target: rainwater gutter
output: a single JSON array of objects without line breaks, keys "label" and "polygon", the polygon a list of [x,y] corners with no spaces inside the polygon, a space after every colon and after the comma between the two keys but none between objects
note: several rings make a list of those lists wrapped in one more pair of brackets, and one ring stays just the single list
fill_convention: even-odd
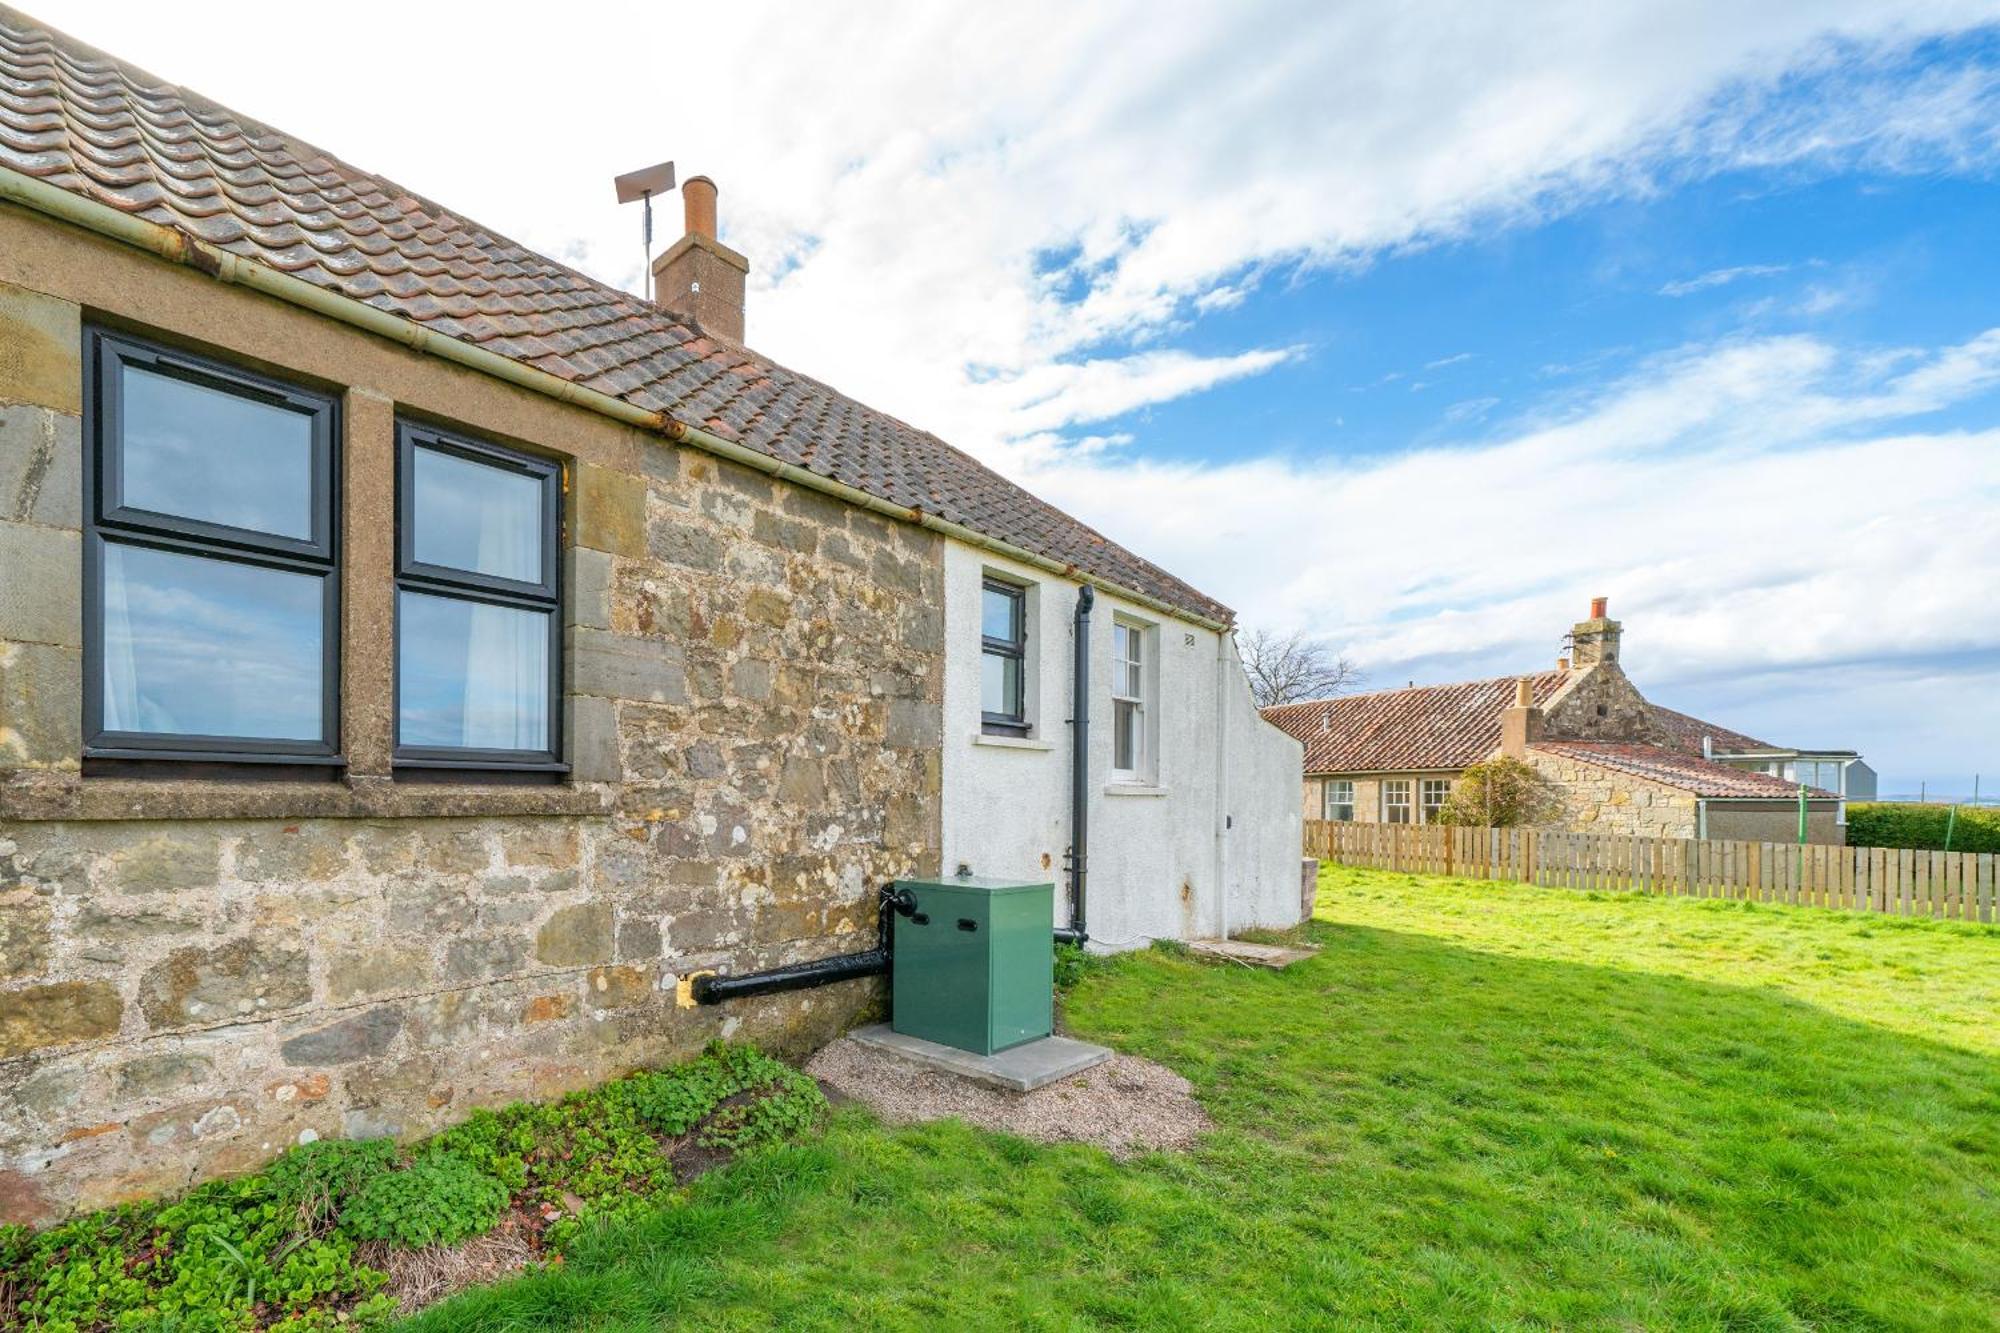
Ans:
[{"label": "rainwater gutter", "polygon": [[[1077,566],[1014,545],[926,511],[890,502],[831,478],[785,462],[662,412],[649,410],[426,327],[421,324],[224,250],[179,228],[155,223],[8,168],[0,168],[0,198],[191,268],[226,284],[243,287],[545,396],[625,423],[892,519],[912,523],[952,539],[1067,578],[1078,577]],[[1155,596],[1097,579],[1108,592],[1159,613],[1221,633],[1228,625],[1172,605]]]}]

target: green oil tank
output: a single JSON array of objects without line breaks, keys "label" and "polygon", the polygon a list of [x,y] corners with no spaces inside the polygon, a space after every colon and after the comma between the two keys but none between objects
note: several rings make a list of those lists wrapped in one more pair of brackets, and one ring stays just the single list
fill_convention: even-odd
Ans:
[{"label": "green oil tank", "polygon": [[914,912],[895,918],[892,972],[893,1030],[986,1056],[1049,1035],[1052,1030],[1053,974],[1053,884],[959,875],[945,880],[903,880],[896,884],[914,897]]}]

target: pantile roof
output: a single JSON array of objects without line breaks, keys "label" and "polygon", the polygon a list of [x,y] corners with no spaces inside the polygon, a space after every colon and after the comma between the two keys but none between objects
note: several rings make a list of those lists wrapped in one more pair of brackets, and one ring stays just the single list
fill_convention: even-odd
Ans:
[{"label": "pantile roof", "polygon": [[1782,752],[1784,747],[1778,747],[1746,735],[1658,705],[1651,705],[1654,716],[1666,732],[1673,748],[1694,756],[1703,756],[1703,737],[1712,739],[1715,753],[1730,754]]},{"label": "pantile roof", "polygon": [[[1774,776],[1738,769],[1661,746],[1620,742],[1540,741],[1531,745],[1533,750],[1565,756],[1646,779],[1702,797],[1729,798],[1797,799],[1798,785]],[[1809,797],[1818,800],[1839,799],[1832,793],[1808,787]]]},{"label": "pantile roof", "polygon": [[1568,678],[1568,672],[1550,671],[1524,676],[1401,689],[1280,705],[1265,709],[1261,715],[1305,745],[1304,769],[1307,774],[1435,769],[1460,769],[1488,758],[1500,744],[1502,712],[1514,704],[1518,680],[1529,680],[1535,704],[1545,705]]},{"label": "pantile roof", "polygon": [[578,273],[402,187],[101,53],[0,5],[0,169],[24,174],[457,339],[692,426],[908,509],[921,510],[1214,621],[1231,621],[1229,609],[1027,492],[942,440],[703,329],[688,318]]}]

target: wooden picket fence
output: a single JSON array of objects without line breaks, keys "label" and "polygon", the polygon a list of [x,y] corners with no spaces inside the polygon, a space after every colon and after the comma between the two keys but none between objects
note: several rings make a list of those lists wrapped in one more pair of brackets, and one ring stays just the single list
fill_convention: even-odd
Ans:
[{"label": "wooden picket fence", "polygon": [[1413,873],[1516,881],[1548,886],[1780,903],[1991,923],[2000,921],[2000,857],[1992,854],[1720,840],[1659,838],[1514,829],[1305,821],[1305,854],[1349,866]]}]

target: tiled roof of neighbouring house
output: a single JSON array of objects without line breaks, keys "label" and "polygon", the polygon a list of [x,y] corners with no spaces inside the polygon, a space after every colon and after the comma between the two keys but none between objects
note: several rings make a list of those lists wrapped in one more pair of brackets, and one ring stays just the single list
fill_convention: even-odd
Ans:
[{"label": "tiled roof of neighbouring house", "polygon": [[1229,609],[998,475],[957,448],[653,305],[560,265],[406,189],[87,47],[0,5],[0,166],[196,238],[205,243],[580,385],[678,420],[905,508],[924,511],[1215,621],[1230,621]]},{"label": "tiled roof of neighbouring house", "polygon": [[1500,743],[1502,712],[1514,704],[1518,680],[1529,680],[1535,704],[1544,706],[1568,677],[1568,672],[1551,671],[1525,676],[1411,688],[1280,705],[1263,710],[1264,717],[1305,745],[1304,769],[1307,774],[1463,768],[1488,758]]},{"label": "tiled roof of neighbouring house", "polygon": [[1735,754],[1777,751],[1783,749],[1740,733],[1658,705],[1651,705],[1655,718],[1665,730],[1673,748],[1695,756],[1703,756],[1703,737],[1712,739],[1714,754]]},{"label": "tiled roof of neighbouring house", "polygon": [[[1532,744],[1534,750],[1568,757],[1640,777],[1701,797],[1796,800],[1799,785],[1774,776],[1745,771],[1660,746],[1612,742],[1542,741]],[[1832,793],[1808,787],[1808,795],[1815,800],[1839,799]]]}]

